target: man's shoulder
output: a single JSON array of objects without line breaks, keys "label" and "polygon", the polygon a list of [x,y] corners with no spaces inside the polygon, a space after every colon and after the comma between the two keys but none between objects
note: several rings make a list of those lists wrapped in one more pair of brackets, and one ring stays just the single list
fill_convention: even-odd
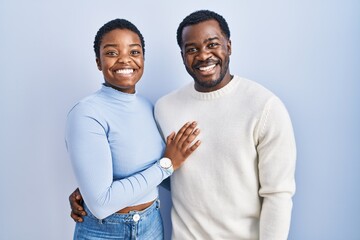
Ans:
[{"label": "man's shoulder", "polygon": [[247,78],[236,76],[239,80],[240,84],[240,87],[252,94],[263,94],[269,96],[274,96],[274,93],[266,87],[257,81],[251,80]]},{"label": "man's shoulder", "polygon": [[183,86],[179,88],[174,90],[167,94],[163,96],[158,99],[155,105],[155,108],[164,104],[171,104],[175,101],[180,101],[184,98],[182,97],[186,97],[193,87],[193,83],[188,83]]},{"label": "man's shoulder", "polygon": [[245,101],[248,105],[257,106],[261,109],[262,108],[269,102],[270,102],[274,99],[279,99],[276,94],[275,94],[269,89],[260,83],[246,78],[241,77],[237,77],[240,79],[239,83],[239,87],[238,96]]}]

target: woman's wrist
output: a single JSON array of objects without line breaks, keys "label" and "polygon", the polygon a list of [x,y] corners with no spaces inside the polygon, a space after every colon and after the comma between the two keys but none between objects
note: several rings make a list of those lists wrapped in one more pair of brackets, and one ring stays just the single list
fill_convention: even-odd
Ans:
[{"label": "woman's wrist", "polygon": [[162,157],[164,158],[159,159],[158,164],[162,169],[170,175],[174,172],[174,168],[172,162],[172,160],[171,159],[167,157]]}]

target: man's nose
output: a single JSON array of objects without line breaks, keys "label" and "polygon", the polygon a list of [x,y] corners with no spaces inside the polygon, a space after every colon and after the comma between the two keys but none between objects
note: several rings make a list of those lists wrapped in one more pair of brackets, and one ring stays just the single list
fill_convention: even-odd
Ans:
[{"label": "man's nose", "polygon": [[210,51],[207,49],[203,49],[199,50],[197,57],[199,61],[200,60],[204,61],[210,58],[211,58],[212,54],[211,51]]}]

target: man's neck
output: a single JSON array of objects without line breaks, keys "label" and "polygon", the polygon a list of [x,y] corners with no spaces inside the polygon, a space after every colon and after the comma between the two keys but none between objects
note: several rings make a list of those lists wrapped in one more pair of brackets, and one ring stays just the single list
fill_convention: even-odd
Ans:
[{"label": "man's neck", "polygon": [[200,85],[195,81],[195,85],[194,86],[196,91],[201,92],[211,92],[216,91],[224,87],[233,79],[233,75],[229,74],[225,75],[223,79],[216,85],[211,87],[202,86]]}]

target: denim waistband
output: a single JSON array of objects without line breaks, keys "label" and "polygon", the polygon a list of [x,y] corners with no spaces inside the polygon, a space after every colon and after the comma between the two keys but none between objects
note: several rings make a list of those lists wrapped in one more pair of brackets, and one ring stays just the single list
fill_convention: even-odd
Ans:
[{"label": "denim waistband", "polygon": [[141,211],[131,211],[128,213],[115,213],[101,220],[96,218],[90,211],[86,205],[85,203],[84,206],[86,212],[87,212],[89,217],[97,219],[100,223],[105,222],[114,222],[112,223],[119,222],[133,222],[135,223],[139,221],[144,220],[150,215],[151,215],[153,211],[160,208],[160,200],[156,199],[149,207]]}]

